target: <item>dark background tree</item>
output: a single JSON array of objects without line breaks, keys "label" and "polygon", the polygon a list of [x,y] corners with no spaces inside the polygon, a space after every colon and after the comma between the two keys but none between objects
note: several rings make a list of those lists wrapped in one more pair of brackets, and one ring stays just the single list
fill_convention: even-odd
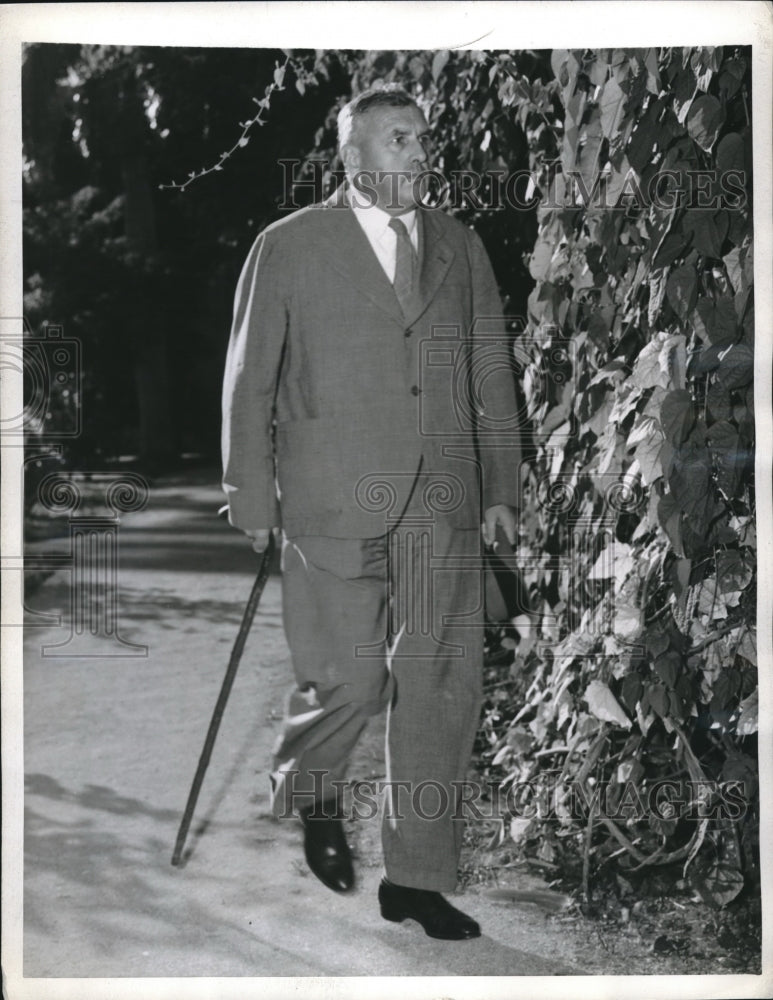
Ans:
[{"label": "dark background tree", "polygon": [[282,53],[277,51],[28,45],[23,66],[25,312],[33,330],[57,322],[82,343],[84,433],[67,448],[72,462],[110,461],[121,455],[134,455],[145,471],[161,470],[185,452],[216,458],[219,438],[219,387],[236,279],[250,243],[265,224],[277,217],[283,177],[279,159],[297,157],[312,145],[315,131],[335,97],[348,91],[347,79],[322,80],[304,99],[294,87],[275,92],[267,126],[229,162],[228,173],[210,175],[183,194],[159,186],[213,160],[233,143],[239,120],[250,116]]}]

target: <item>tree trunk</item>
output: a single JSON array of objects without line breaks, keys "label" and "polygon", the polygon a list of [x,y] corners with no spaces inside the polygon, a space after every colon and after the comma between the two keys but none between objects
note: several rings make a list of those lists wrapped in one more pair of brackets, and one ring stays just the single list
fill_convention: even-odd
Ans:
[{"label": "tree trunk", "polygon": [[139,300],[130,304],[135,328],[129,331],[134,349],[134,370],[139,416],[139,443],[141,458],[152,469],[162,469],[173,455],[173,428],[169,403],[169,390],[166,329],[163,321],[164,312],[156,298],[157,281],[152,269],[157,257],[156,219],[150,170],[145,148],[147,125],[140,98],[133,79],[127,77],[122,110],[122,135],[121,165],[125,196],[125,225],[129,250],[138,257],[137,272],[142,276],[138,284]]}]

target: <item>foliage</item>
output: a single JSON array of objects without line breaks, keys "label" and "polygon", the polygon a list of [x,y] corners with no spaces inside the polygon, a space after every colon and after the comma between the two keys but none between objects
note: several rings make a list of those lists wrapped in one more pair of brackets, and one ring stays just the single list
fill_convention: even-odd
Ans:
[{"label": "foliage", "polygon": [[[524,392],[537,446],[526,484],[521,555],[543,643],[516,645],[512,688],[492,702],[488,718],[494,764],[512,785],[550,776],[552,826],[516,818],[510,832],[522,844],[535,839],[540,858],[558,857],[561,841],[585,852],[586,890],[590,857],[638,869],[681,862],[707,902],[722,906],[740,892],[746,875],[756,878],[755,816],[757,702],[755,622],[756,545],[753,486],[753,334],[749,57],[738,50],[704,49],[554,51],[551,58],[554,77],[547,85],[512,71],[506,56],[494,79],[502,107],[510,109],[528,137],[531,173],[540,192],[539,231],[529,269],[537,284],[529,297]],[[734,780],[742,783],[735,809],[722,800]],[[662,197],[665,182],[686,193],[681,201]],[[551,376],[545,377],[545,358],[561,358]]]}]

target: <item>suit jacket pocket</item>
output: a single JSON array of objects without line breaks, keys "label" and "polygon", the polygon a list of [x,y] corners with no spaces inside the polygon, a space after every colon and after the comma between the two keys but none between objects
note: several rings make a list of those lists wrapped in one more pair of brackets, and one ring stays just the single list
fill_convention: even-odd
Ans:
[{"label": "suit jacket pocket", "polygon": [[390,520],[405,506],[421,456],[421,439],[403,413],[385,412],[370,416],[366,423],[355,415],[344,414],[278,423],[276,442],[277,466],[283,525],[289,534],[337,534],[343,537],[373,537],[387,530]]}]

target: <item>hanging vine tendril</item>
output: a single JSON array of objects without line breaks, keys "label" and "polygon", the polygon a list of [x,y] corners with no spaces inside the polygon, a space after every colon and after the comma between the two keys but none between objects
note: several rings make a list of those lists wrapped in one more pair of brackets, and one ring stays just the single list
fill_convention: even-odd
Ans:
[{"label": "hanging vine tendril", "polygon": [[181,183],[174,181],[167,184],[160,184],[158,189],[184,191],[194,182],[209,174],[223,170],[224,163],[239,149],[246,147],[250,140],[250,131],[256,125],[261,126],[265,124],[264,112],[269,110],[271,98],[274,92],[278,90],[284,90],[284,80],[287,68],[291,61],[291,57],[288,53],[283,64],[276,62],[274,72],[274,80],[265,88],[265,95],[262,99],[252,98],[258,106],[258,112],[251,118],[239,123],[242,129],[240,135],[230,149],[222,153],[218,161],[209,167],[205,167],[198,171],[190,171],[187,179]]}]

